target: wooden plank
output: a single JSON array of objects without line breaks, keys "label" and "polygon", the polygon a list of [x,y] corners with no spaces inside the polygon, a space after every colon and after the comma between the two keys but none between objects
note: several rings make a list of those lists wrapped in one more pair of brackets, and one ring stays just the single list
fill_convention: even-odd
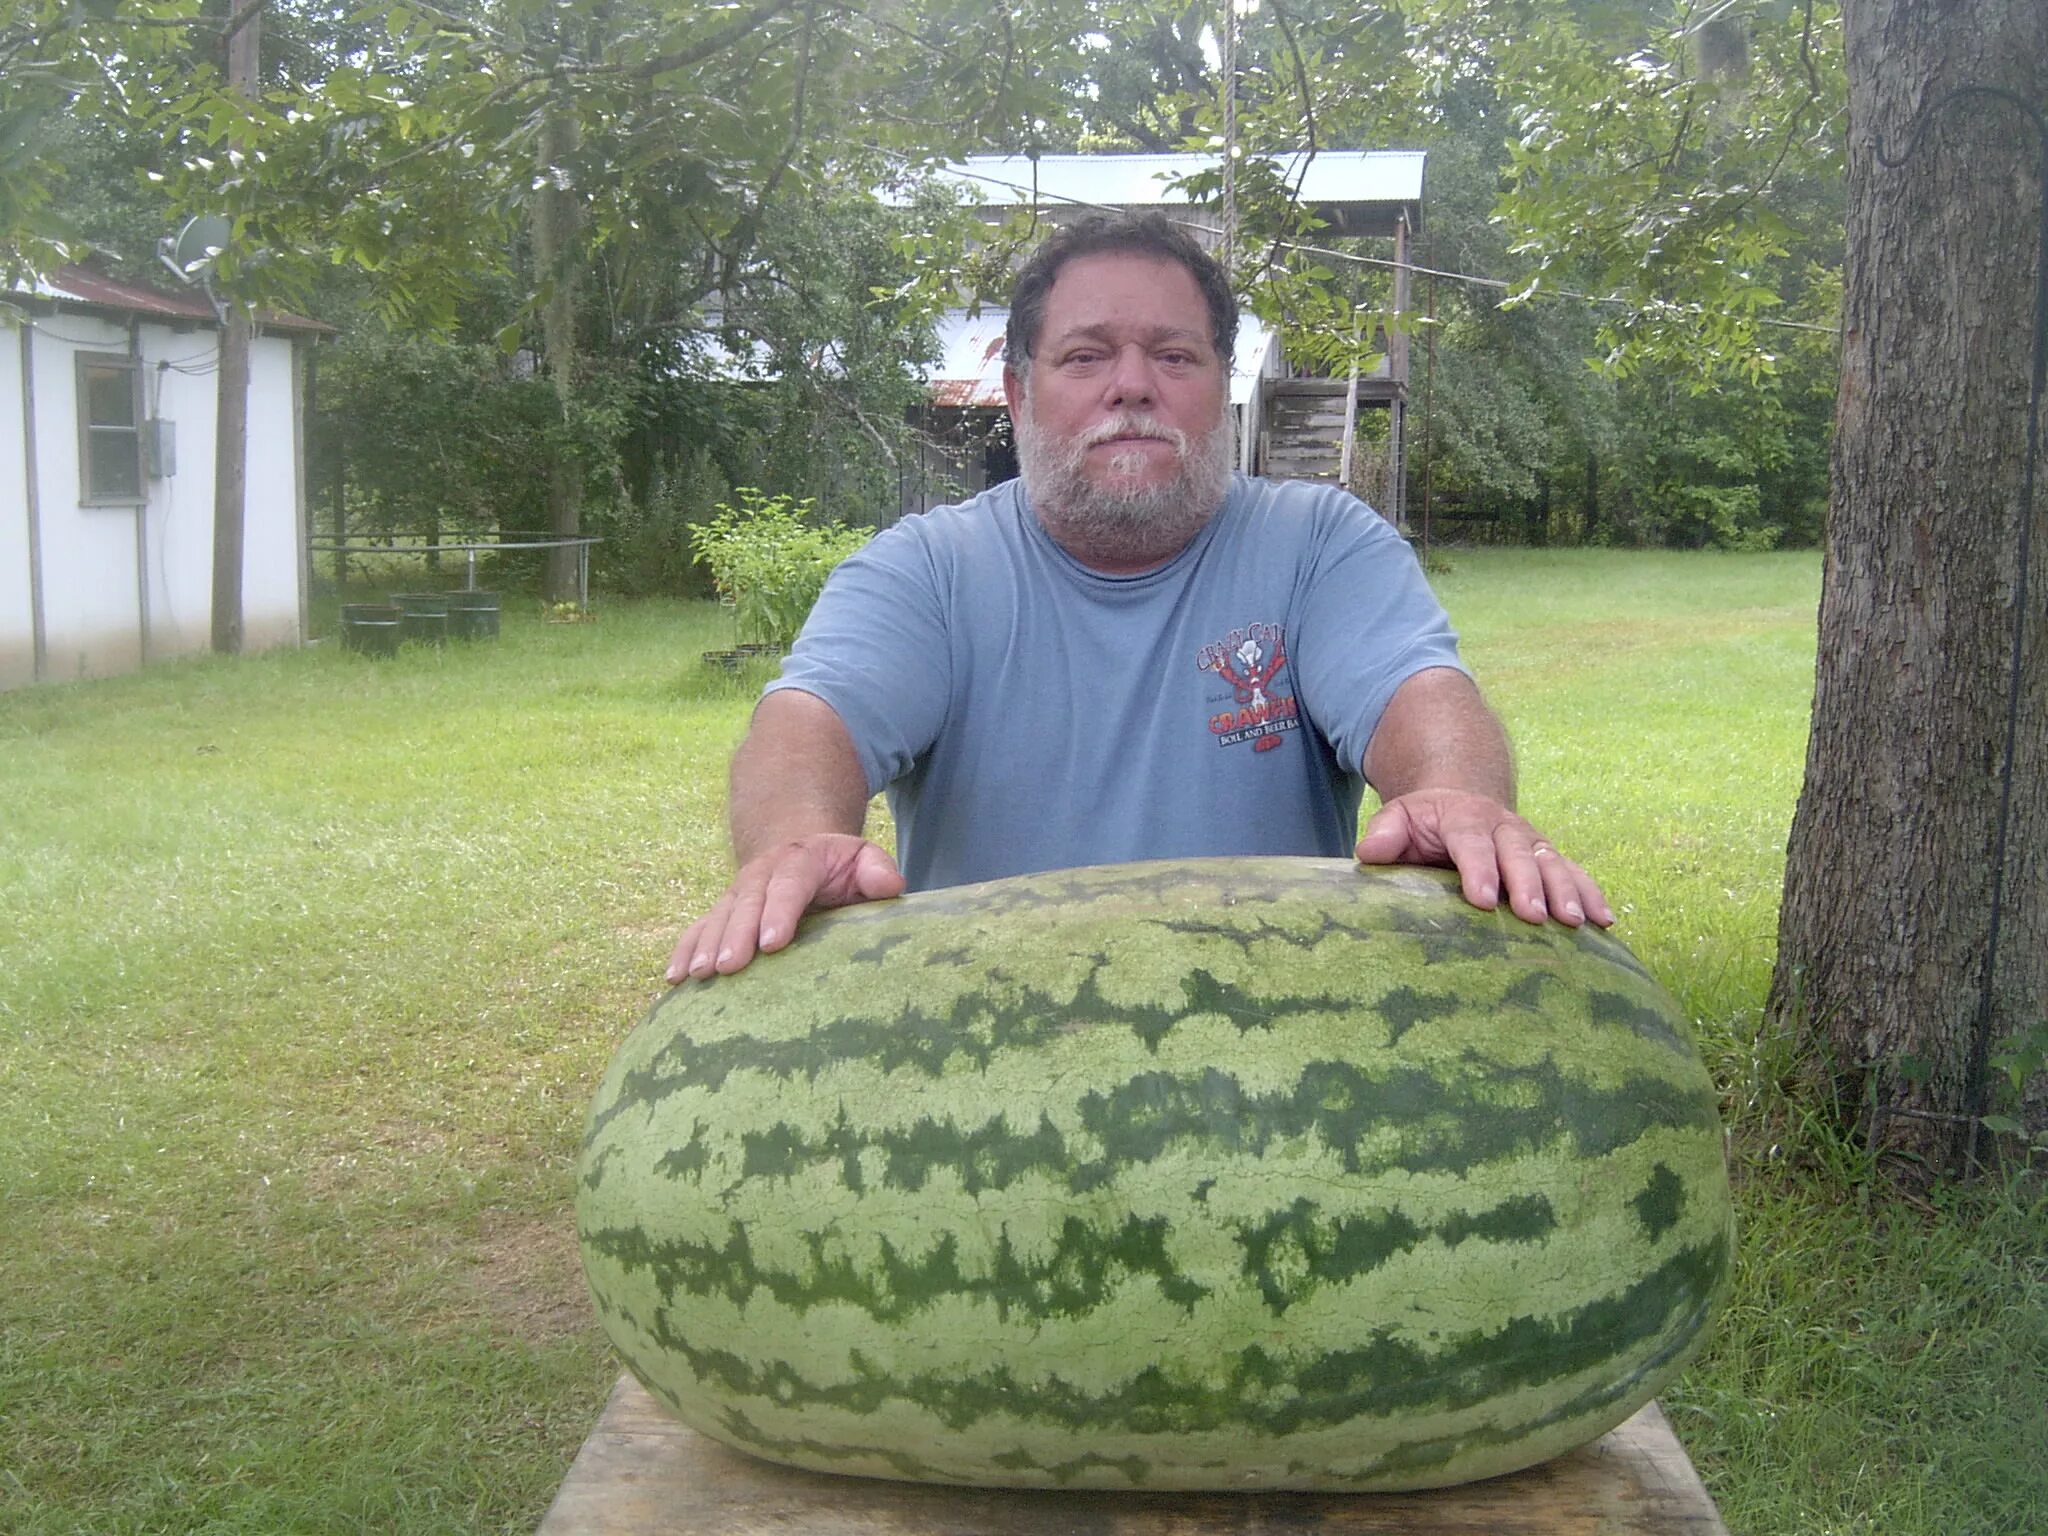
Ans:
[{"label": "wooden plank", "polygon": [[1352,1536],[1728,1536],[1725,1527],[1668,1422],[1654,1403],[1589,1447],[1515,1475],[1453,1489],[1403,1494],[1251,1494],[1081,1493],[967,1489],[834,1476],[779,1467],[733,1451],[675,1422],[630,1376],[623,1376],[539,1528],[539,1536],[1019,1536],[1269,1536],[1307,1531]]}]

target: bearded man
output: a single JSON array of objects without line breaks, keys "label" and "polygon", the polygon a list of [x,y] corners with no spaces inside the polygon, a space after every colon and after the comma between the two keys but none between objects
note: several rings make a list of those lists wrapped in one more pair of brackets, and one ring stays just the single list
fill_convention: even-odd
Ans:
[{"label": "bearded man", "polygon": [[[1600,887],[1515,813],[1509,745],[1457,656],[1455,637],[1406,543],[1364,503],[1333,487],[1234,476],[1228,382],[1238,309],[1224,272],[1191,238],[1161,218],[1106,215],[1061,227],[1020,268],[1007,331],[1005,381],[1022,475],[965,503],[901,520],[837,569],[732,763],[730,818],[738,875],[712,908],[682,934],[667,969],[670,982],[731,972],[789,942],[804,911],[1056,867],[1218,854],[1307,854],[1455,866],[1468,901],[1491,909],[1503,895],[1526,922],[1612,923]],[[887,789],[902,863],[861,835],[870,797]],[[1383,803],[1358,837],[1356,815],[1367,782]]]}]

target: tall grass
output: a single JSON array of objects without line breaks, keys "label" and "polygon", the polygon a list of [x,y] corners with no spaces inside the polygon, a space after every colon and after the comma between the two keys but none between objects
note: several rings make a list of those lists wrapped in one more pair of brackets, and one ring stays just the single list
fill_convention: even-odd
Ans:
[{"label": "tall grass", "polygon": [[[731,642],[730,621],[706,605],[606,606],[595,624],[555,625],[509,611],[500,642],[369,663],[333,645],[0,696],[0,1498],[7,1533],[530,1531],[591,1422],[614,1369],[583,1300],[567,1212],[568,1174],[585,1102],[613,1046],[654,994],[675,928],[723,885],[723,763],[744,727],[751,687],[707,672],[697,653]],[[1806,556],[1460,554],[1438,583],[1519,746],[1526,810],[1606,881],[1627,938],[1692,1015],[1741,1133],[1745,1233],[1740,1290],[1712,1349],[1667,1401],[1737,1532],[2022,1532],[2047,1504],[2048,1220],[2029,1190],[1979,1191],[1926,1211],[1866,1197],[1852,1155],[1789,1115],[1780,1089],[1795,1042],[1768,1039],[1760,1023],[1783,846],[1803,753],[1818,567]]]}]

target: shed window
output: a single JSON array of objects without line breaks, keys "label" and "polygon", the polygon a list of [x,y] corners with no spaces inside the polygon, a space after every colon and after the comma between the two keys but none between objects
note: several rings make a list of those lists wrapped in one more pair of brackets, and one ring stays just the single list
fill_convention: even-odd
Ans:
[{"label": "shed window", "polygon": [[139,369],[133,358],[115,355],[80,355],[77,360],[82,505],[131,505],[144,501],[139,402]]}]

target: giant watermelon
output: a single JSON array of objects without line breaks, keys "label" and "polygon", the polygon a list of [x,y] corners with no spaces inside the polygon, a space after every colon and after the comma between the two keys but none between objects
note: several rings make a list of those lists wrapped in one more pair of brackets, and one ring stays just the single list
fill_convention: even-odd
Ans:
[{"label": "giant watermelon", "polygon": [[598,1092],[579,1166],[577,1209],[586,1270],[602,1323],[632,1371],[691,1427],[760,1456],[813,1469],[967,1484],[1165,1489],[1401,1489],[1448,1484],[1522,1468],[1597,1436],[1650,1399],[1690,1355],[1730,1273],[1731,1213],[1714,1089],[1671,1001],[1616,939],[1469,909],[1446,874],[1362,871],[1347,861],[1263,858],[1180,861],[1063,871],[911,896],[808,920],[795,945],[739,974],[671,991],[623,1045]]}]

